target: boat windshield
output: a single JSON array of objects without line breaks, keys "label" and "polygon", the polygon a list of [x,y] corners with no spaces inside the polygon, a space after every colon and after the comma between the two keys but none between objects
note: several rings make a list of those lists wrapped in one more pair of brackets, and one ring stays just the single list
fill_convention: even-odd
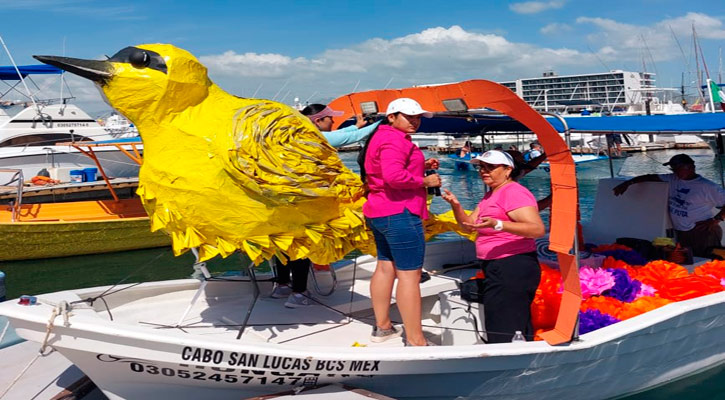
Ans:
[{"label": "boat windshield", "polygon": [[55,145],[60,142],[80,142],[92,141],[92,139],[77,134],[63,133],[55,133],[51,134],[37,134],[25,135],[18,137],[8,139],[0,143],[0,147],[38,146],[50,146]]}]

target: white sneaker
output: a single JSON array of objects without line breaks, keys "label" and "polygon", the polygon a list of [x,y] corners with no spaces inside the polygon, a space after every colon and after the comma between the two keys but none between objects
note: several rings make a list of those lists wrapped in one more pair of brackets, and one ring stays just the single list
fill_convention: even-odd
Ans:
[{"label": "white sneaker", "polygon": [[311,305],[311,301],[308,296],[309,296],[309,292],[305,291],[307,292],[301,293],[294,293],[290,294],[286,302],[284,303],[285,307],[291,308],[295,308],[304,307]]},{"label": "white sneaker", "polygon": [[272,292],[270,296],[270,297],[274,298],[279,299],[287,297],[292,293],[292,289],[288,286],[286,285],[282,285],[275,283],[274,284],[273,290]]}]

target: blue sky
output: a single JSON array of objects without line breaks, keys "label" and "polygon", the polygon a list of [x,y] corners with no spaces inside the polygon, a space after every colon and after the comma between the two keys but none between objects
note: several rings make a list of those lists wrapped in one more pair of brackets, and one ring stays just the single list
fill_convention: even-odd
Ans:
[{"label": "blue sky", "polygon": [[[313,102],[325,102],[350,91],[475,79],[504,80],[537,76],[549,68],[561,75],[622,69],[640,71],[645,63],[648,71],[657,73],[659,87],[679,86],[682,72],[688,73],[686,84],[696,79],[691,30],[694,22],[711,76],[718,77],[718,49],[725,46],[725,2],[721,0],[682,1],[658,0],[596,2],[576,0],[536,1],[354,1],[136,1],[114,2],[83,0],[0,0],[3,18],[0,33],[18,64],[33,64],[32,54],[59,55],[99,59],[132,44],[167,42],[191,51],[208,67],[210,78],[227,91],[240,96],[271,98],[292,104],[294,97]],[[90,111],[105,109],[96,89],[86,81],[69,77],[68,82],[78,104]],[[9,65],[8,55],[1,52],[0,64]]]}]

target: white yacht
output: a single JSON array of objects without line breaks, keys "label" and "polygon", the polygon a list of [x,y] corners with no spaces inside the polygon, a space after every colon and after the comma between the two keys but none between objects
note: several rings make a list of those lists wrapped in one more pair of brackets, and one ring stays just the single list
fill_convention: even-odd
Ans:
[{"label": "white yacht", "polygon": [[[108,131],[85,112],[75,105],[68,103],[69,97],[49,100],[38,100],[31,92],[25,93],[16,89],[23,80],[29,81],[32,74],[61,74],[62,70],[47,66],[9,66],[0,68],[0,80],[10,82],[8,91],[0,94],[0,168],[18,168],[23,170],[25,180],[38,174],[41,170],[50,168],[81,169],[88,167],[96,167],[94,161],[70,145],[57,145],[61,143],[116,140],[126,137],[136,131],[126,131],[118,132]],[[113,177],[131,177],[138,175],[138,165],[132,161],[117,148],[110,146],[95,149],[94,151],[107,174]],[[10,93],[24,96],[23,100],[9,100]]]}]

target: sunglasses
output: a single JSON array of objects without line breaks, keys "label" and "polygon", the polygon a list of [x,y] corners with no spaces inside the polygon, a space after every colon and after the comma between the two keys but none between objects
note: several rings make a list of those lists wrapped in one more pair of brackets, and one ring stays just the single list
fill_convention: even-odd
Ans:
[{"label": "sunglasses", "polygon": [[505,166],[500,164],[498,165],[484,164],[480,164],[476,165],[476,167],[479,171],[486,172],[490,172],[500,167],[501,167]]}]

